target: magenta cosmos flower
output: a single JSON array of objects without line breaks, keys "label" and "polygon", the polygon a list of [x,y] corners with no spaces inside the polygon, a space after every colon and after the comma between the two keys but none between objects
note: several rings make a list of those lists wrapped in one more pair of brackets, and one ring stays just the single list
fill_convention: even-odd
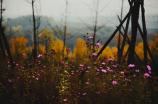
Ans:
[{"label": "magenta cosmos flower", "polygon": [[135,67],[135,65],[133,64],[129,64],[128,67]]},{"label": "magenta cosmos flower", "polygon": [[90,36],[89,39],[93,39],[94,38]]},{"label": "magenta cosmos flower", "polygon": [[113,85],[116,85],[117,83],[117,81],[112,81]]}]

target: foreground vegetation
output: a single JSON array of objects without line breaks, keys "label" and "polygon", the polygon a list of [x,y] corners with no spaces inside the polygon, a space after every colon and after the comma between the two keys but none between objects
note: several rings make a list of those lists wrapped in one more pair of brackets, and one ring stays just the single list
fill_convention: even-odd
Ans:
[{"label": "foreground vegetation", "polygon": [[[57,104],[55,103],[62,104],[134,104],[157,104],[158,102],[157,95],[158,97],[158,87],[157,78],[152,76],[153,73],[150,65],[147,65],[148,72],[145,72],[145,67],[136,64],[132,64],[126,65],[126,58],[121,58],[125,60],[121,64],[117,64],[116,59],[116,55],[117,49],[113,48],[114,52],[110,53],[112,49],[109,47],[106,48],[97,60],[92,60],[95,58],[96,54],[102,46],[98,43],[96,43],[96,53],[93,53],[91,45],[91,36],[87,40],[84,35],[84,39],[78,39],[73,55],[67,47],[64,52],[62,49],[63,45],[61,40],[51,40],[54,45],[48,44],[52,48],[48,48],[47,53],[44,45],[41,45],[40,52],[36,58],[36,62],[32,61],[27,61],[29,56],[28,48],[24,47],[27,42],[27,40],[23,38],[13,39],[9,42],[14,60],[15,60],[13,69],[10,62],[9,58],[0,61],[0,101],[4,104],[12,103],[19,104]],[[154,47],[156,46],[153,41],[149,43]],[[62,58],[62,54],[65,54],[65,59]],[[21,48],[17,46],[21,44]],[[18,44],[16,42],[22,43]],[[10,45],[15,44],[17,45]]]}]

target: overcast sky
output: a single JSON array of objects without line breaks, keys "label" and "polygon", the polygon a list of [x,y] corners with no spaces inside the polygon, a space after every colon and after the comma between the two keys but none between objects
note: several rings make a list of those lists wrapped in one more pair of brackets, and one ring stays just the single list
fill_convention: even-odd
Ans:
[{"label": "overcast sky", "polygon": [[[68,16],[69,21],[79,20],[78,17],[82,18],[86,17],[92,17],[94,13],[90,11],[92,10],[89,9],[93,9],[97,6],[95,6],[97,0],[68,0],[68,10],[69,14]],[[65,7],[65,0],[36,0],[36,6],[35,4],[36,14],[40,11],[40,15],[48,16],[60,20],[63,15],[64,15]],[[26,0],[3,0],[3,6],[6,10],[3,14],[3,16],[9,18],[7,17],[14,18],[16,17],[29,15],[32,13],[31,6]],[[104,10],[103,11],[99,13],[99,17],[102,18],[109,16],[117,19],[116,15],[120,15],[121,9],[122,0],[101,0],[99,6],[99,11],[102,10]],[[145,14],[148,15],[158,15],[158,0],[144,0],[145,2]],[[123,9],[123,15],[127,15],[125,14],[129,11],[129,7],[128,0],[124,0]],[[93,1],[95,1],[94,3],[93,5]],[[30,1],[32,0],[28,0]]]}]

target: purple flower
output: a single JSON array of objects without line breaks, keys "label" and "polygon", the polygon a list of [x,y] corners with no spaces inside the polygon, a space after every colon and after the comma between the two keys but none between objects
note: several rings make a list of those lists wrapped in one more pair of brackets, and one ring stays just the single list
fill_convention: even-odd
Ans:
[{"label": "purple flower", "polygon": [[65,64],[63,63],[65,62],[61,61],[62,64]]},{"label": "purple flower", "polygon": [[147,73],[145,73],[144,76],[149,77],[151,76]]},{"label": "purple flower", "polygon": [[97,56],[97,54],[96,53],[92,53],[93,56]]},{"label": "purple flower", "polygon": [[96,43],[96,44],[98,47],[99,49],[101,45],[100,43]]},{"label": "purple flower", "polygon": [[111,58],[109,58],[108,61],[113,61],[113,59]]},{"label": "purple flower", "polygon": [[86,68],[90,69],[90,66],[89,66]]},{"label": "purple flower", "polygon": [[83,67],[82,63],[81,65],[80,63],[79,66]]},{"label": "purple flower", "polygon": [[93,39],[94,38],[90,36],[89,39]]},{"label": "purple flower", "polygon": [[73,62],[75,60],[70,60]]},{"label": "purple flower", "polygon": [[16,64],[17,67],[19,64]]},{"label": "purple flower", "polygon": [[88,69],[87,71],[84,72],[89,73]]},{"label": "purple flower", "polygon": [[147,68],[150,72],[151,71],[151,67],[148,65],[147,64]]},{"label": "purple flower", "polygon": [[12,82],[12,80],[10,79],[8,79],[8,82]]},{"label": "purple flower", "polygon": [[40,76],[39,72],[37,75],[38,76]]},{"label": "purple flower", "polygon": [[11,65],[8,65],[8,67],[11,67]]},{"label": "purple flower", "polygon": [[83,93],[83,95],[86,95],[86,93]]},{"label": "purple flower", "polygon": [[86,82],[86,84],[89,84],[89,82]]},{"label": "purple flower", "polygon": [[116,85],[117,83],[117,81],[112,81],[113,85]]},{"label": "purple flower", "polygon": [[63,101],[67,101],[67,99],[63,99]]},{"label": "purple flower", "polygon": [[135,70],[135,72],[139,72],[139,70]]},{"label": "purple flower", "polygon": [[135,67],[135,65],[133,64],[129,64],[128,67]]},{"label": "purple flower", "polygon": [[107,71],[105,69],[101,69],[102,72],[106,73]]},{"label": "purple flower", "polygon": [[113,67],[117,67],[117,65],[112,65]]},{"label": "purple flower", "polygon": [[147,72],[150,74],[152,74],[150,70]]},{"label": "purple flower", "polygon": [[97,91],[96,94],[100,94],[100,91]]},{"label": "purple flower", "polygon": [[37,76],[36,80],[40,79],[38,78]]},{"label": "purple flower", "polygon": [[124,75],[124,72],[122,70],[121,73],[122,74]]}]

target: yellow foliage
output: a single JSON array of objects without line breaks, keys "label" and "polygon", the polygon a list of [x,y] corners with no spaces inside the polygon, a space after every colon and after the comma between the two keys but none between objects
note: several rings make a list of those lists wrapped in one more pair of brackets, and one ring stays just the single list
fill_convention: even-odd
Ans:
[{"label": "yellow foliage", "polygon": [[28,48],[26,47],[26,43],[29,41],[25,38],[23,37],[19,38],[21,37],[17,37],[16,39],[12,38],[10,39],[9,44],[11,52],[12,55],[14,59],[16,59],[18,54],[20,55],[21,54],[25,54],[25,58],[27,58],[26,54],[27,56],[27,52]]},{"label": "yellow foliage", "polygon": [[80,39],[77,39],[75,48],[74,49],[74,57],[77,62],[81,62],[79,61],[83,62],[86,60],[84,59],[88,57],[86,57],[88,53],[87,54],[88,49],[86,44],[84,40],[79,38]]},{"label": "yellow foliage", "polygon": [[[106,58],[106,60],[110,58],[114,59],[114,55],[109,46],[107,46],[102,52],[100,56],[102,58]],[[101,47],[103,47],[102,45]],[[114,50],[114,49],[113,48],[113,50]]]},{"label": "yellow foliage", "polygon": [[[62,50],[63,50],[63,46],[64,46],[63,42],[61,40],[57,39],[56,41],[53,42],[50,45],[49,49],[54,49],[56,53],[55,55],[55,57],[54,56],[55,60],[60,61],[62,60],[63,52]],[[66,46],[64,50],[64,54],[66,55],[67,53],[66,53]],[[50,52],[50,51],[49,51]],[[51,54],[51,53],[50,54]]]}]

